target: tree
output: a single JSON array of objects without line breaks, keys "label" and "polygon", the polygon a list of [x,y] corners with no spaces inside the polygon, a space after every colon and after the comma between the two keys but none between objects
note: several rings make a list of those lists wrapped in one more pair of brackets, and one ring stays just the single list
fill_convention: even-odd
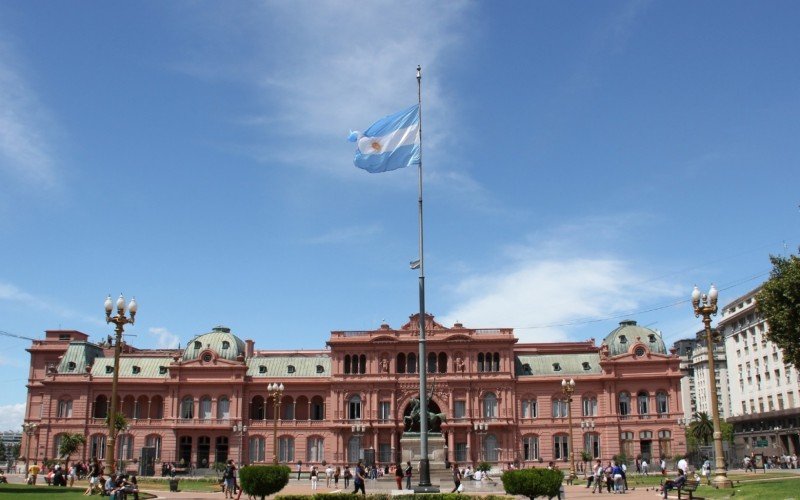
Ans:
[{"label": "tree", "polygon": [[71,434],[67,433],[62,436],[60,443],[58,452],[60,457],[65,460],[65,468],[68,468],[71,455],[78,451],[79,447],[86,444],[86,439],[85,435],[77,433]]},{"label": "tree", "polygon": [[564,476],[563,472],[559,470],[554,470],[539,468],[535,469],[528,469],[505,471],[501,477],[504,489],[509,495],[519,495],[526,496],[531,499],[541,496],[549,498],[558,496]]},{"label": "tree", "polygon": [[707,446],[713,438],[714,429],[713,428],[713,422],[706,412],[700,412],[694,414],[694,419],[690,425],[689,432],[696,441]]},{"label": "tree", "polygon": [[763,286],[756,299],[758,309],[763,315],[769,325],[768,339],[782,349],[785,361],[800,369],[800,259],[795,254],[787,258],[776,256],[769,256],[773,267],[769,279]]},{"label": "tree", "polygon": [[[128,424],[125,416],[121,413],[115,413],[115,424],[114,422],[115,435],[122,431],[126,429]],[[104,422],[106,427],[108,427],[109,419],[109,415],[107,415]]]},{"label": "tree", "polygon": [[242,490],[249,495],[259,497],[263,500],[267,496],[276,493],[285,487],[289,480],[289,476],[291,471],[289,467],[281,465],[271,465],[267,466],[247,466],[240,469],[239,474]]}]

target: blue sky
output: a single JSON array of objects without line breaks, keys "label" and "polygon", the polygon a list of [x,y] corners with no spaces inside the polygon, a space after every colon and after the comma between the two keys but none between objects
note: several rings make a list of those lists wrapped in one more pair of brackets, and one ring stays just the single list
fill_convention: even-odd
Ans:
[{"label": "blue sky", "polygon": [[[102,321],[105,294],[135,296],[141,307],[131,342],[142,347],[178,345],[220,323],[264,349],[320,349],[333,329],[375,329],[383,320],[398,328],[418,309],[417,276],[407,265],[417,257],[417,171],[410,169],[372,175],[354,168],[347,133],[416,102],[415,65],[423,65],[423,93],[427,309],[446,325],[459,320],[469,327],[514,327],[523,341],[600,339],[626,317],[662,331],[668,343],[693,334],[701,326],[686,301],[693,285],[718,284],[723,303],[756,286],[770,269],[768,254],[797,250],[800,107],[798,4],[791,2],[171,2],[5,2],[0,8],[0,331],[40,338],[46,329],[78,329],[99,340],[113,330]],[[20,425],[28,364],[27,341],[0,336],[0,375],[7,383],[0,399],[0,428]]]}]

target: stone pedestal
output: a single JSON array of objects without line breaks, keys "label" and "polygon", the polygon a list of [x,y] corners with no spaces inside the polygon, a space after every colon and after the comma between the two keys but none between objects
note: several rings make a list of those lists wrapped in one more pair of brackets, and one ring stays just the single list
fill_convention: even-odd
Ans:
[{"label": "stone pedestal", "polygon": [[[402,462],[411,461],[414,465],[422,458],[421,451],[421,439],[419,433],[404,432],[400,440],[402,451]],[[440,433],[428,433],[428,458],[432,467],[435,463],[444,465],[446,459],[444,447],[445,447],[445,437]]]}]

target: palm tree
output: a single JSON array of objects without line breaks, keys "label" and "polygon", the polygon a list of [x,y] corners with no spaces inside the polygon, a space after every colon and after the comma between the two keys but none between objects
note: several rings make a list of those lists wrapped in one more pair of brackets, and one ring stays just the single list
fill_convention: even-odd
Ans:
[{"label": "palm tree", "polygon": [[58,451],[60,458],[65,459],[65,469],[69,470],[69,463],[71,455],[77,452],[79,447],[86,444],[86,437],[82,434],[77,433],[73,434],[66,433],[62,436]]},{"label": "palm tree", "polygon": [[690,426],[690,433],[698,442],[702,442],[706,447],[713,437],[714,429],[713,422],[706,412],[699,412],[694,414],[694,419]]}]

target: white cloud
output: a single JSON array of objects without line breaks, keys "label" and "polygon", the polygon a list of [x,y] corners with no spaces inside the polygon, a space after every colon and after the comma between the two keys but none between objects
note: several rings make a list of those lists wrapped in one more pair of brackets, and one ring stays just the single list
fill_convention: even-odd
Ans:
[{"label": "white cloud", "polygon": [[90,324],[100,326],[106,324],[96,317],[79,313],[50,299],[36,296],[21,289],[10,283],[0,282],[0,300],[20,303],[29,308],[50,312],[63,318],[79,320]]},{"label": "white cloud", "polygon": [[0,405],[0,431],[12,430],[19,431],[24,420],[25,407],[25,403],[15,403],[17,404]]},{"label": "white cloud", "polygon": [[0,40],[0,170],[8,173],[40,188],[54,187],[56,176],[50,145],[45,136],[49,120],[47,112],[28,83],[14,64],[15,58],[8,44]]},{"label": "white cloud", "polygon": [[617,240],[616,235],[636,217],[630,216],[626,218],[599,218],[561,226],[535,244],[528,243],[508,247],[502,250],[503,264],[486,266],[492,269],[466,275],[449,291],[456,305],[442,317],[443,325],[459,321],[472,327],[513,327],[522,341],[533,342],[568,340],[572,328],[567,323],[585,322],[641,309],[644,300],[647,304],[680,296],[680,288],[651,277],[619,252],[607,251],[603,254],[598,251],[605,241]]},{"label": "white cloud", "polygon": [[150,327],[148,331],[150,335],[157,337],[157,348],[167,348],[172,349],[178,347],[180,339],[178,336],[170,332],[167,328],[161,327]]}]

